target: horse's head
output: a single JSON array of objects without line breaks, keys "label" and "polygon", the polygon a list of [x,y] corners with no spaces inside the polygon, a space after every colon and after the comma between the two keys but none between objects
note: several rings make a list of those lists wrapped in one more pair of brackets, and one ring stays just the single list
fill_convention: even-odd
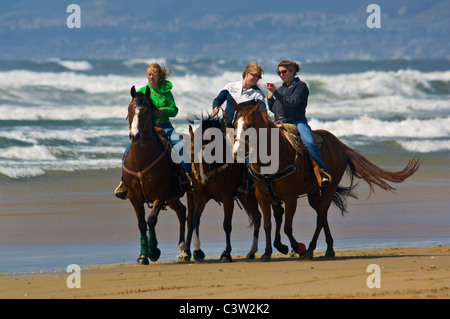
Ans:
[{"label": "horse's head", "polygon": [[[197,125],[200,124],[194,131],[191,125],[189,125],[189,130],[191,141],[191,162],[194,166],[195,179],[206,181],[207,178],[203,178],[201,175],[203,171],[203,164],[199,163],[207,163],[212,165],[225,163],[225,159],[213,156],[210,158],[204,154],[205,147],[209,144],[213,142],[214,155],[218,152],[217,154],[225,154],[225,152],[219,152],[219,150],[215,149],[217,142],[224,147],[226,144],[224,138],[226,131],[226,122],[224,118],[220,118],[215,115],[202,115],[201,117],[193,115],[192,117],[188,118],[188,123]],[[217,139],[222,139],[222,143],[218,142]]]},{"label": "horse's head", "polygon": [[248,132],[245,131],[249,128],[258,128],[258,120],[262,117],[262,113],[259,111],[261,102],[259,102],[253,106],[241,106],[235,103],[235,109],[237,113],[236,119],[234,124],[235,128],[236,134],[235,140],[233,146],[233,155],[240,161],[244,150],[247,151],[245,147],[247,143],[245,138],[248,137]]},{"label": "horse's head", "polygon": [[129,137],[132,143],[136,143],[140,141],[144,141],[152,137],[153,130],[153,117],[152,112],[155,111],[155,107],[150,98],[150,91],[147,86],[145,94],[136,91],[135,86],[133,86],[130,92],[132,99],[128,107],[128,114],[129,126],[130,130]]}]

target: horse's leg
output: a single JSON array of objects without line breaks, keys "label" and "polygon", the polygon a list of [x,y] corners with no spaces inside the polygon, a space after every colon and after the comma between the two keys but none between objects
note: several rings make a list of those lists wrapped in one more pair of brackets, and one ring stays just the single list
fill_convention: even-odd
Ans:
[{"label": "horse's leg", "polygon": [[251,221],[254,229],[253,234],[253,240],[251,248],[249,252],[246,257],[246,260],[255,259],[255,254],[258,250],[258,244],[259,232],[261,224],[261,214],[258,208],[258,202],[253,194],[248,194],[250,195],[240,197],[241,203],[245,206],[244,208],[248,213],[251,218]]},{"label": "horse's leg", "polygon": [[295,239],[293,235],[293,228],[292,226],[293,222],[293,218],[295,214],[297,203],[297,199],[295,198],[290,198],[292,199],[286,201],[285,206],[285,221],[284,230],[289,239],[292,248],[295,252],[300,254],[300,256],[304,254],[306,249],[305,248],[303,244],[299,244]]},{"label": "horse's leg", "polygon": [[131,202],[135,210],[136,215],[138,220],[138,226],[140,233],[140,247],[141,245],[140,252],[139,256],[136,263],[140,264],[147,265],[149,264],[148,255],[148,245],[147,228],[147,224],[145,218],[145,209],[143,204],[142,203],[131,201],[133,202]]},{"label": "horse's leg", "polygon": [[193,195],[191,192],[187,192],[187,203],[188,207],[187,220],[187,232],[184,253],[181,255],[184,255],[184,261],[189,261],[191,257],[191,252],[190,247],[194,230],[193,225],[194,206],[193,199]]},{"label": "horse's leg", "polygon": [[194,208],[193,214],[192,223],[193,234],[192,234],[194,242],[194,249],[193,256],[195,261],[197,262],[201,262],[204,260],[205,256],[204,252],[202,251],[200,247],[201,245],[199,237],[199,229],[201,216],[203,212],[204,208],[206,204],[202,201],[200,202],[195,203]]},{"label": "horse's leg", "polygon": [[259,196],[258,201],[259,203],[262,211],[264,223],[264,227],[266,238],[266,246],[264,254],[261,257],[261,262],[270,261],[272,252],[271,231],[271,210],[270,203],[267,199],[263,198],[261,199]]},{"label": "horse's leg", "polygon": [[289,247],[281,243],[281,227],[283,218],[284,210],[281,204],[276,204],[271,206],[274,212],[274,216],[276,224],[275,238],[273,244],[276,249],[280,252],[286,255],[289,251]]},{"label": "horse's leg", "polygon": [[231,244],[232,219],[232,218],[234,206],[233,198],[230,196],[230,197],[225,199],[223,203],[224,207],[224,217],[223,228],[225,232],[226,236],[226,247],[221,256],[220,261],[223,262],[230,262],[232,261],[231,254],[232,249]]},{"label": "horse's leg", "polygon": [[148,233],[149,253],[149,257],[151,261],[156,261],[159,259],[161,252],[158,248],[158,243],[155,230],[155,226],[156,226],[159,213],[162,207],[161,207],[163,203],[159,200],[155,200],[154,202],[153,200],[153,207],[151,213],[148,218],[147,223],[149,228]]},{"label": "horse's leg", "polygon": [[327,246],[326,257],[334,257],[335,253],[333,247],[333,239],[329,227],[327,217],[328,213],[328,209],[331,204],[331,199],[332,195],[327,194],[323,194],[320,196],[319,192],[314,192],[316,193],[309,194],[308,198],[310,206],[315,209],[317,214],[316,223],[316,229],[310,244],[307,251],[306,255],[309,259],[313,257],[313,253],[317,245],[317,241],[322,228],[324,228],[326,239]]},{"label": "horse's leg", "polygon": [[335,252],[333,246],[334,241],[329,227],[327,216],[328,211],[324,211],[321,215],[323,220],[322,222],[326,238],[327,248],[326,252],[325,257],[335,257]]},{"label": "horse's leg", "polygon": [[180,260],[184,261],[187,256],[185,252],[186,248],[185,240],[186,220],[186,207],[182,204],[180,200],[177,200],[170,205],[169,205],[176,213],[179,220],[179,239],[178,246],[180,249],[180,253],[179,260]]}]

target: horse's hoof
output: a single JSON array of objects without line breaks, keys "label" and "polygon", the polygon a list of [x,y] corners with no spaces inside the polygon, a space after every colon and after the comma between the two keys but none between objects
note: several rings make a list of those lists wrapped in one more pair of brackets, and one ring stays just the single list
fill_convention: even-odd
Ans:
[{"label": "horse's hoof", "polygon": [[325,257],[329,258],[333,258],[335,257],[335,253],[334,250],[327,250],[325,256]]},{"label": "horse's hoof", "polygon": [[159,258],[161,253],[160,249],[156,248],[155,250],[149,250],[149,258],[152,262],[156,262]]},{"label": "horse's hoof", "polygon": [[271,255],[262,255],[260,261],[263,262],[269,262],[271,259]]},{"label": "horse's hoof", "polygon": [[137,260],[137,263],[141,265],[147,265],[149,264],[149,260],[148,260],[147,256],[143,255],[140,255]]},{"label": "horse's hoof", "polygon": [[313,258],[313,251],[310,251],[308,250],[303,254],[300,256],[304,259],[312,260]]},{"label": "horse's hoof", "polygon": [[194,250],[193,255],[195,261],[198,262],[203,262],[205,258],[205,256],[204,252],[200,249],[198,250]]},{"label": "horse's hoof", "polygon": [[288,254],[289,252],[289,247],[286,245],[280,243],[278,244],[274,244],[274,246],[280,253],[284,254]]},{"label": "horse's hoof", "polygon": [[220,258],[220,262],[223,263],[228,262],[232,262],[232,258],[230,252],[228,252],[224,251],[221,256]]},{"label": "horse's hoof", "polygon": [[247,255],[245,259],[248,260],[254,260],[255,258],[255,254],[254,253],[251,253],[247,254]]},{"label": "horse's hoof", "polygon": [[189,262],[191,258],[191,251],[189,250],[186,250],[182,251],[180,255],[178,257],[178,261],[181,262]]}]

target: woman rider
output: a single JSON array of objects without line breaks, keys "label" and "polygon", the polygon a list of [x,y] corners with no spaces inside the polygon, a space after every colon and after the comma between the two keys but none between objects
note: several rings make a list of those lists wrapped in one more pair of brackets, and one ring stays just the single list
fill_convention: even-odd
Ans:
[{"label": "woman rider", "polygon": [[295,75],[301,70],[299,64],[291,61],[281,61],[278,66],[278,74],[283,82],[282,86],[278,88],[267,85],[266,86],[269,91],[268,96],[268,104],[269,108],[275,115],[275,121],[280,119],[285,123],[290,123],[296,125],[302,141],[313,159],[317,164],[321,171],[322,187],[331,182],[331,177],[322,159],[318,148],[313,139],[305,114],[308,101],[309,90],[306,84]]},{"label": "woman rider", "polygon": [[[235,102],[241,106],[251,106],[255,105],[259,102],[261,102],[260,109],[263,113],[266,109],[264,94],[258,86],[258,81],[261,79],[264,72],[263,68],[256,62],[253,62],[247,65],[242,75],[243,80],[229,83],[221,90],[213,102],[213,115],[216,115],[219,111],[222,104],[226,102],[225,112],[227,115],[227,125],[231,127],[233,126],[236,116],[236,112],[234,104]],[[246,183],[238,187],[237,191],[240,193],[247,193],[253,190],[253,179],[247,168],[247,179]],[[248,156],[246,159],[246,165],[248,169]]]},{"label": "woman rider", "polygon": [[[150,88],[150,98],[156,107],[156,110],[153,119],[155,126],[163,128],[168,139],[172,144],[174,151],[180,156],[181,162],[186,173],[190,174],[191,168],[190,163],[186,163],[182,160],[183,156],[184,143],[180,136],[175,131],[171,123],[169,118],[177,116],[178,110],[174,98],[171,92],[173,85],[167,78],[171,73],[170,71],[161,66],[157,63],[152,63],[147,66],[146,75],[148,80],[148,84],[137,91],[145,94],[146,89]],[[115,192],[115,196],[122,199],[126,199],[127,195],[127,191],[121,181]],[[183,173],[183,179],[181,182],[181,188],[186,189],[190,186],[190,182],[187,177]],[[129,144],[123,156],[124,159],[131,145]]]}]

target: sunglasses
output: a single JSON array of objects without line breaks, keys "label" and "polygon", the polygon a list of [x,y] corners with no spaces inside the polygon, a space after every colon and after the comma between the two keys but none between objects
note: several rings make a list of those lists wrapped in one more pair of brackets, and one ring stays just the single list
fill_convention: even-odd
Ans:
[{"label": "sunglasses", "polygon": [[289,71],[287,70],[281,70],[283,71],[279,71],[277,72],[280,77],[281,74],[285,74]]},{"label": "sunglasses", "polygon": [[249,72],[249,74],[256,78],[261,79],[263,78],[260,76]]}]

